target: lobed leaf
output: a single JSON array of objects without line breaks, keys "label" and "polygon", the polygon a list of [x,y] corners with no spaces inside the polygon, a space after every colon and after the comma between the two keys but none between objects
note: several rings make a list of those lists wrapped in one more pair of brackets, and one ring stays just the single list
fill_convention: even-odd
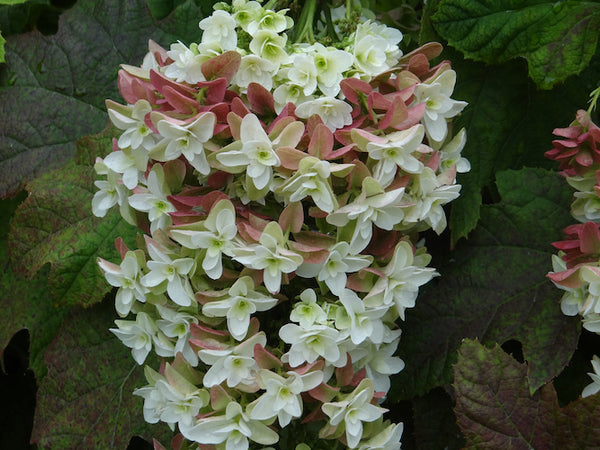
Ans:
[{"label": "lobed leaf", "polygon": [[75,154],[75,140],[82,136],[99,132],[105,126],[107,119],[104,104],[105,97],[118,99],[117,74],[120,63],[137,64],[148,51],[148,39],[167,45],[178,40],[199,40],[201,32],[197,22],[189,17],[202,18],[201,9],[190,0],[177,6],[169,16],[161,20],[153,19],[145,0],[96,1],[79,0],[74,7],[61,15],[58,33],[49,37],[34,32],[6,38],[6,65],[0,69],[0,147],[0,198],[16,192],[29,180],[47,171],[64,165]]},{"label": "lobed leaf", "polygon": [[600,396],[596,395],[575,401],[563,408],[559,407],[556,393],[551,382],[532,393],[528,380],[526,364],[520,364],[496,345],[490,349],[473,340],[465,340],[459,350],[458,360],[454,368],[456,403],[455,410],[458,424],[467,440],[466,448],[524,448],[597,448],[600,444],[600,428],[596,417],[600,409]]},{"label": "lobed leaf", "polygon": [[[136,229],[125,222],[116,210],[109,211],[105,217],[99,218],[92,215],[91,200],[96,189],[93,183],[96,177],[93,167],[89,165],[78,165],[73,161],[66,167],[45,174],[29,183],[27,189],[31,195],[19,206],[12,223],[9,244],[13,267],[30,278],[46,264],[50,262],[48,285],[52,299],[56,305],[66,306],[79,305],[88,306],[101,301],[110,288],[97,266],[97,257],[101,257],[118,262],[120,258],[114,246],[115,239],[120,236],[132,245],[135,240]],[[79,160],[90,162],[90,152],[102,156],[109,151],[112,134],[108,131],[101,136],[84,138],[80,144]],[[85,146],[92,147],[89,151]]]},{"label": "lobed leaf", "polygon": [[524,358],[529,362],[528,371],[529,383],[533,391],[555,377],[567,363],[576,347],[579,333],[579,318],[563,316],[559,304],[561,294],[545,276],[551,268],[551,256],[554,252],[550,243],[562,237],[562,229],[572,221],[569,210],[572,192],[560,176],[542,169],[523,169],[518,171],[505,171],[498,174],[498,189],[502,198],[501,203],[483,206],[479,225],[467,242],[459,243],[454,253],[456,260],[438,269],[441,276],[433,281],[419,297],[415,308],[407,312],[398,354],[407,364],[393,385],[390,398],[406,399],[426,393],[432,388],[450,383],[452,379],[451,365],[456,361],[456,351],[464,338],[478,338],[485,343],[503,343],[512,339],[522,342]]},{"label": "lobed leaf", "polygon": [[169,442],[170,432],[166,426],[152,426],[144,422],[142,411],[142,399],[132,395],[133,390],[146,384],[143,369],[133,361],[130,351],[108,330],[114,317],[113,304],[103,303],[86,310],[77,310],[66,319],[59,333],[45,354],[45,361],[48,367],[48,374],[39,385],[37,406],[32,439],[41,448],[50,448],[54,450],[64,450],[78,448],[125,449],[131,436],[135,434],[149,438],[153,435],[165,442]]},{"label": "lobed leaf", "polygon": [[3,312],[0,316],[0,348],[4,348],[9,342],[15,333],[24,328],[29,329],[31,337],[30,354],[30,365],[39,381],[44,375],[46,369],[43,362],[43,355],[45,348],[55,336],[66,313],[65,308],[56,308],[48,298],[48,290],[47,271],[43,270],[30,280],[14,272],[9,262],[8,251],[6,239],[8,232],[8,218],[12,217],[21,199],[20,195],[14,199],[0,200],[0,216],[5,217],[7,222],[1,224],[0,235],[0,257],[2,273],[0,277],[0,307]]},{"label": "lobed leaf", "polygon": [[530,77],[543,89],[549,89],[569,76],[580,73],[589,63],[596,49],[600,25],[600,5],[596,2],[578,1],[574,0],[561,2],[533,0],[527,1],[503,0],[499,1],[479,0],[442,0],[432,18],[433,23],[438,32],[453,46],[470,58],[488,63],[498,63],[517,57],[524,57],[528,61]]},{"label": "lobed leaf", "polygon": [[525,365],[520,364],[498,346],[488,349],[475,340],[465,340],[459,349],[458,360],[454,369],[454,385],[456,392],[456,405],[455,410],[458,424],[467,440],[467,448],[548,448],[555,448],[554,422],[554,413],[558,408],[558,400],[551,384],[530,395],[526,374],[527,370]]},{"label": "lobed leaf", "polygon": [[455,121],[453,127],[457,130],[465,126],[467,130],[467,143],[462,153],[471,163],[471,172],[458,175],[457,182],[462,185],[461,196],[452,203],[449,223],[454,244],[461,238],[466,237],[476,227],[482,203],[496,201],[493,184],[496,172],[508,169],[518,169],[524,166],[553,168],[557,165],[544,157],[544,152],[551,148],[552,130],[558,126],[566,126],[572,121],[576,111],[586,104],[589,94],[597,85],[597,75],[600,70],[600,55],[595,56],[579,77],[571,79],[550,91],[539,91],[527,79],[524,61],[512,61],[491,67],[481,63],[462,60],[456,52],[446,49],[444,57],[452,60],[453,67],[458,73],[457,85],[453,97],[466,101],[470,104]]}]

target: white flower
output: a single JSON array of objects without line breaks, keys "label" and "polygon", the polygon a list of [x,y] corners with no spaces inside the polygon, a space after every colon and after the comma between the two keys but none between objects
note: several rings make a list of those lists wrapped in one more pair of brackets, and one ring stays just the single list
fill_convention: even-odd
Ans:
[{"label": "white flower", "polygon": [[421,147],[424,135],[424,129],[422,125],[418,124],[408,129],[391,133],[383,138],[386,142],[371,141],[366,144],[366,150],[371,158],[378,161],[373,168],[374,178],[383,186],[389,185],[394,178],[398,167],[407,173],[413,174],[420,173],[424,167],[422,162],[414,155]]},{"label": "white flower", "polygon": [[307,96],[311,95],[315,90],[317,86],[317,70],[313,58],[307,54],[299,53],[293,56],[293,61],[291,67],[287,72],[287,76],[291,83],[302,87],[303,94]]},{"label": "white flower", "polygon": [[328,316],[325,312],[316,302],[316,294],[313,289],[305,289],[300,295],[300,300],[302,301],[296,303],[290,315],[290,320],[299,323],[302,328],[306,329],[310,327],[314,324],[326,324]]},{"label": "white flower", "polygon": [[198,355],[202,362],[211,366],[204,376],[203,383],[205,387],[210,387],[220,384],[226,380],[227,386],[232,388],[240,385],[244,385],[250,388],[257,384],[255,378],[259,369],[254,357],[254,348],[257,343],[264,347],[267,341],[264,332],[259,332],[234,347],[230,346],[222,349],[213,349],[205,348],[198,351]]},{"label": "white flower", "polygon": [[262,9],[261,13],[256,15],[254,19],[248,23],[244,29],[252,36],[255,36],[258,31],[263,30],[269,31],[275,33],[280,33],[291,27],[293,23],[292,19],[286,16],[287,9],[276,11]]},{"label": "white flower", "polygon": [[254,31],[258,30],[258,22],[261,18],[264,10],[259,3],[255,1],[237,0],[232,0],[232,7],[234,12],[233,16],[237,23],[241,26],[243,30],[251,34],[250,31]]},{"label": "white flower", "polygon": [[402,223],[409,226],[425,221],[436,233],[440,234],[445,228],[447,224],[446,217],[442,206],[459,197],[461,186],[457,184],[448,185],[441,182],[431,168],[425,167],[421,173],[414,175],[412,183],[406,190],[407,198],[413,205],[406,210],[406,216]]},{"label": "white flower", "polygon": [[405,364],[399,357],[393,356],[397,348],[399,341],[399,337],[389,343],[381,344],[374,344],[368,340],[363,341],[359,346],[349,352],[351,356],[355,370],[365,368],[367,377],[373,381],[375,391],[387,393],[390,387],[390,375],[398,373],[404,368]]},{"label": "white flower", "polygon": [[263,277],[265,285],[270,293],[277,293],[280,288],[282,274],[287,274],[293,272],[302,263],[303,259],[300,255],[287,249],[283,233],[277,222],[269,222],[263,231],[259,240],[259,244],[234,249],[234,259],[249,268],[259,270],[263,270]]},{"label": "white flower", "polygon": [[150,150],[149,155],[154,159],[160,161],[170,161],[178,158],[183,154],[190,164],[203,175],[208,175],[210,172],[210,167],[207,161],[203,145],[213,136],[213,132],[216,121],[215,115],[209,112],[199,114],[193,121],[187,123],[173,119],[168,119],[158,113],[158,117],[162,118],[157,121],[156,126],[163,139],[154,147]]},{"label": "white flower", "polygon": [[402,54],[397,45],[402,38],[402,33],[398,30],[369,20],[359,24],[356,30],[353,47],[354,59],[354,66],[369,77],[376,75],[385,71],[397,64],[398,60]]},{"label": "white flower", "polygon": [[352,393],[347,395],[342,401],[325,403],[322,407],[323,412],[330,418],[330,425],[337,426],[344,421],[347,443],[350,448],[356,448],[362,436],[363,428],[362,422],[372,422],[378,419],[387,410],[371,404],[374,392],[372,381],[365,377]]},{"label": "white flower", "polygon": [[[98,217],[104,217],[110,208],[117,204],[121,205],[121,215],[129,221],[130,218],[128,213],[129,205],[127,201],[128,191],[121,182],[119,174],[105,167],[105,173],[108,179],[95,181],[94,184],[99,190],[94,195],[92,202],[92,210],[94,215]],[[100,161],[96,161],[95,168],[105,164]]]},{"label": "white flower", "polygon": [[278,68],[278,65],[266,59],[254,54],[242,56],[239,68],[233,79],[232,83],[242,88],[243,93],[250,83],[257,83],[261,85],[267,90],[271,90],[273,83],[273,77]]},{"label": "white flower", "polygon": [[262,127],[257,117],[253,114],[247,114],[242,120],[240,131],[241,148],[236,150],[239,145],[232,147],[234,149],[216,153],[216,158],[223,165],[236,171],[245,168],[247,174],[256,188],[261,190],[270,185],[273,178],[273,174],[272,167],[276,167],[281,164],[280,160],[273,148],[273,144]]},{"label": "white flower", "polygon": [[151,148],[155,143],[154,135],[151,129],[146,125],[144,120],[146,115],[152,111],[152,107],[147,100],[139,99],[134,106],[124,106],[111,102],[107,101],[107,109],[109,117],[113,124],[118,128],[124,131],[118,139],[118,148],[123,149],[129,147],[136,149],[141,146],[147,150]]},{"label": "white flower", "polygon": [[205,220],[194,224],[171,228],[169,232],[172,238],[179,243],[189,249],[206,249],[206,253],[202,259],[202,267],[210,278],[217,279],[221,277],[223,272],[222,261],[222,254],[233,256],[233,240],[237,233],[235,208],[230,201],[224,199],[216,203],[211,209]]},{"label": "white flower", "polygon": [[403,431],[403,423],[398,424],[392,424],[385,428],[385,429],[378,432],[368,440],[362,442],[358,449],[361,450],[401,450],[401,442],[400,442]]},{"label": "white flower", "polygon": [[184,358],[194,367],[198,365],[198,359],[197,355],[191,347],[189,341],[191,335],[189,326],[193,323],[198,324],[198,318],[185,312],[179,312],[165,306],[156,304],[156,307],[161,319],[157,320],[156,324],[158,328],[167,338],[177,339],[173,351],[174,354],[181,352]]},{"label": "white flower", "polygon": [[352,124],[352,115],[351,117],[352,108],[349,104],[342,100],[332,97],[322,97],[305,102],[297,106],[295,113],[297,117],[307,119],[316,114],[322,119],[324,124],[332,131],[345,126]]},{"label": "white flower", "polygon": [[296,418],[302,416],[302,409],[303,401],[300,395],[301,393],[312,389],[319,385],[323,380],[323,372],[319,371],[311,372],[301,375],[292,371],[288,371],[285,378],[268,370],[261,369],[257,376],[260,388],[267,390],[257,401],[252,403],[249,409],[250,417],[257,420],[266,420],[276,416],[278,417],[279,423],[282,428],[288,425],[292,418]]},{"label": "white flower", "polygon": [[287,34],[280,35],[272,31],[264,30],[258,30],[253,36],[253,38],[249,45],[250,50],[256,55],[269,61],[275,64],[277,68],[282,64],[286,64],[290,57],[285,50],[287,39]]},{"label": "white flower", "polygon": [[212,301],[205,304],[202,309],[202,313],[208,317],[227,317],[227,323],[228,329],[231,334],[236,340],[240,341],[245,338],[247,333],[251,315],[257,311],[265,311],[272,308],[277,303],[277,299],[262,294],[254,290],[255,287],[252,278],[245,276],[236,281],[231,287],[228,292],[228,297],[222,300]]},{"label": "white flower", "polygon": [[404,217],[405,205],[401,203],[405,188],[399,188],[386,192],[376,180],[367,176],[363,181],[361,194],[352,202],[338,209],[327,216],[326,220],[333,225],[344,226],[351,221],[355,220],[355,227],[350,244],[350,252],[357,254],[367,246],[372,236],[372,223],[385,230],[392,230],[395,225],[401,222]]},{"label": "white flower", "polygon": [[275,109],[278,114],[282,111],[286,104],[291,103],[297,105],[313,99],[313,96],[305,96],[303,87],[288,81],[281,84],[273,91],[273,96],[275,103]]},{"label": "white flower", "polygon": [[456,172],[463,173],[470,171],[471,167],[469,161],[460,155],[466,143],[466,131],[463,127],[452,139],[452,140],[443,146],[439,151],[440,161],[440,168],[443,170],[448,169],[455,165],[456,167]]},{"label": "white flower", "polygon": [[438,74],[427,82],[418,84],[414,93],[415,97],[414,104],[425,103],[426,107],[423,122],[428,137],[434,141],[440,142],[444,140],[447,134],[447,120],[455,116],[461,112],[467,104],[465,101],[457,101],[450,98],[453,92],[456,80],[456,74],[453,70],[449,69]]},{"label": "white flower", "polygon": [[164,74],[169,78],[173,79],[177,82],[186,82],[192,84],[206,80],[200,67],[206,58],[187,47],[179,41],[176,44],[171,44],[170,49],[167,54],[174,62],[165,67]]},{"label": "white flower", "polygon": [[158,330],[154,321],[148,314],[141,312],[137,314],[135,321],[115,320],[115,324],[117,325],[117,329],[111,328],[110,331],[118,337],[122,341],[124,345],[132,349],[132,354],[136,362],[140,365],[144,362],[146,358],[152,349],[153,337]]},{"label": "white flower", "polygon": [[300,201],[309,195],[318,207],[325,212],[332,212],[338,205],[336,197],[330,185],[331,165],[329,162],[312,156],[308,156],[303,158],[300,162],[298,170],[287,180],[274,191],[278,194],[286,195],[288,202],[295,202]]},{"label": "white flower", "polygon": [[147,300],[145,295],[148,291],[141,283],[142,272],[135,252],[128,251],[119,266],[101,258],[98,259],[98,264],[102,270],[108,283],[112,286],[119,288],[116,295],[115,302],[116,309],[120,316],[124,317],[129,313],[135,300],[143,303]]},{"label": "white flower", "polygon": [[414,307],[416,298],[418,294],[419,287],[430,281],[437,274],[433,268],[424,267],[427,261],[420,259],[415,259],[412,247],[407,241],[400,241],[397,245],[394,251],[393,257],[386,267],[382,270],[386,276],[379,278],[364,300],[369,305],[384,305],[389,306],[395,304],[399,316],[404,320],[404,313],[406,308]]},{"label": "white flower", "polygon": [[144,404],[143,411],[146,422],[155,423],[160,420],[171,426],[175,424],[182,426],[190,426],[198,412],[210,402],[209,392],[204,389],[199,389],[188,381],[167,363],[165,368],[166,378],[146,366],[145,370],[147,379],[151,384],[142,388],[134,390],[133,394],[144,398]]},{"label": "white flower", "polygon": [[138,192],[129,197],[128,201],[130,206],[136,210],[148,213],[148,218],[151,223],[151,232],[153,233],[158,229],[164,229],[171,224],[171,219],[168,213],[176,211],[175,207],[168,201],[167,196],[170,192],[164,181],[164,172],[161,164],[155,164],[151,170],[147,178],[147,189],[139,188]]},{"label": "white flower", "polygon": [[225,442],[225,450],[247,450],[249,446],[248,439],[263,445],[270,445],[276,443],[279,438],[277,433],[261,422],[251,419],[248,415],[244,413],[240,405],[236,401],[232,401],[227,405],[225,415],[213,415],[201,418],[191,425],[181,424],[179,428],[181,433],[187,439],[202,444],[219,444]]},{"label": "white flower", "polygon": [[340,90],[340,83],[343,78],[343,73],[347,71],[352,65],[353,61],[353,56],[348,51],[340,50],[330,47],[326,47],[319,43],[315,43],[312,47],[313,52],[312,55],[317,71],[317,79],[318,87],[325,96],[332,97],[336,97]]},{"label": "white flower", "polygon": [[[189,281],[188,276],[194,272],[196,264],[192,258],[180,258],[173,260],[166,254],[162,252],[153,244],[148,244],[147,248],[152,260],[147,261],[147,265],[150,270],[142,279],[142,284],[147,287],[151,288],[166,284],[166,290],[172,301],[181,306],[190,306],[194,300],[194,295]],[[164,292],[165,288],[159,288],[157,292]]]},{"label": "white flower", "polygon": [[237,43],[236,23],[233,17],[225,11],[221,10],[217,10],[210,16],[200,21],[199,24],[200,29],[204,30],[202,37],[202,43],[215,41],[219,42],[223,50],[235,50]]},{"label": "white flower", "polygon": [[598,356],[594,355],[591,362],[594,372],[587,374],[592,378],[593,382],[584,388],[583,392],[581,394],[583,398],[596,394],[600,389],[600,359]]},{"label": "white flower", "polygon": [[148,151],[141,146],[135,149],[127,147],[120,151],[115,151],[111,153],[104,158],[104,164],[112,171],[116,173],[122,174],[122,179],[124,186],[131,190],[137,186],[141,177],[147,169],[149,157]]},{"label": "white flower", "polygon": [[382,343],[384,338],[384,326],[380,318],[387,312],[388,307],[372,307],[366,308],[364,303],[353,290],[343,288],[339,294],[339,298],[344,308],[338,308],[335,321],[337,329],[344,330],[349,330],[351,340],[354,345],[357,345],[368,339],[372,342],[378,344]]},{"label": "white flower", "polygon": [[345,353],[340,352],[339,345],[341,337],[340,332],[334,328],[324,325],[314,325],[304,328],[295,324],[288,323],[280,329],[279,335],[282,340],[291,346],[290,350],[284,355],[282,360],[288,361],[291,367],[297,367],[305,362],[312,363],[319,357],[323,357],[328,363],[341,368],[346,362],[346,357]]}]

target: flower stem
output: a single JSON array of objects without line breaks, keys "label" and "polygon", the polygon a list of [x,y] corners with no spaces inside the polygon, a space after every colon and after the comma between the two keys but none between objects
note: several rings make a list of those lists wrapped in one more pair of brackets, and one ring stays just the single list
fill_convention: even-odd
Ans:
[{"label": "flower stem", "polygon": [[595,90],[591,92],[590,97],[590,105],[587,111],[589,115],[593,112],[597,104],[597,102],[600,97],[600,86],[595,89]]},{"label": "flower stem", "polygon": [[317,0],[307,0],[305,4],[299,19],[298,29],[298,33],[295,38],[295,42],[306,42],[313,43],[315,40],[313,28],[314,18],[317,4]]}]

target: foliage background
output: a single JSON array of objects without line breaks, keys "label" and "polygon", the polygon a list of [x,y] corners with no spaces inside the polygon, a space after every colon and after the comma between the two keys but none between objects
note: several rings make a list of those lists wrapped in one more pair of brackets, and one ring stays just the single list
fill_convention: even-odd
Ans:
[{"label": "foliage background", "polygon": [[[426,242],[441,276],[424,289],[414,309],[408,311],[398,352],[407,366],[395,379],[387,403],[391,419],[405,421],[403,448],[566,448],[600,447],[600,399],[577,399],[588,381],[589,359],[600,346],[598,337],[580,329],[579,319],[564,317],[559,308],[560,293],[544,276],[551,268],[552,241],[561,240],[563,228],[573,222],[569,212],[572,192],[543,154],[551,147],[552,129],[569,125],[578,109],[587,109],[588,94],[600,84],[600,57],[596,48],[600,26],[599,1],[481,0],[404,1],[377,0],[370,6],[405,33],[405,52],[432,39],[447,46],[441,58],[450,59],[459,77],[453,98],[470,102],[454,126],[467,128],[468,142],[463,154],[471,161],[473,171],[458,177],[463,186],[461,196],[448,211],[451,227],[441,236],[426,234]],[[0,157],[0,287],[0,349],[4,349],[0,377],[0,448],[149,448],[153,436],[168,446],[170,430],[145,424],[141,415],[142,400],[131,395],[133,388],[144,384],[143,375],[124,346],[107,331],[116,316],[109,288],[96,266],[96,257],[118,258],[112,244],[118,235],[133,244],[136,233],[114,213],[99,221],[91,215],[94,156],[108,153],[112,131],[107,126],[104,98],[120,99],[115,81],[119,64],[139,64],[146,51],[149,37],[165,47],[179,39],[186,43],[199,40],[198,20],[211,13],[212,2],[196,0],[2,0],[0,8],[0,45],[6,40],[0,59]],[[303,2],[289,2],[291,15],[300,12]],[[282,438],[281,449],[288,449],[292,435]]]}]

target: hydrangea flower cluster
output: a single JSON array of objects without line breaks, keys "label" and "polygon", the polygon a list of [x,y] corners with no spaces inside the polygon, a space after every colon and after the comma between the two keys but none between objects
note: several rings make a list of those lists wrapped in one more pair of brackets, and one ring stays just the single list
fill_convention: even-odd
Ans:
[{"label": "hydrangea flower cluster", "polygon": [[[556,286],[565,292],[561,300],[561,309],[564,314],[570,316],[581,315],[584,329],[600,334],[600,128],[592,121],[590,116],[600,92],[600,88],[592,93],[593,101],[588,111],[579,110],[576,115],[576,119],[568,128],[556,128],[553,133],[560,138],[553,141],[554,148],[546,153],[546,157],[560,162],[561,173],[575,190],[571,213],[580,223],[569,226],[564,230],[566,239],[552,244],[560,252],[552,257],[553,271],[547,275]],[[595,372],[589,374],[594,381],[583,390],[582,396],[586,397],[600,391],[600,359],[595,355],[591,364]]]},{"label": "hydrangea flower cluster", "polygon": [[290,42],[286,31],[294,25],[284,11],[272,11],[254,1],[235,0],[232,5],[220,4],[211,16],[199,21],[203,40],[196,44],[175,43],[167,50],[150,41],[150,50],[141,67],[123,66],[119,73],[119,89],[127,105],[107,100],[108,116],[121,133],[108,157],[97,159],[98,190],[93,199],[93,213],[100,217],[117,204],[123,217],[146,233],[135,251],[116,241],[123,260],[118,265],[100,258],[99,265],[116,294],[117,327],[111,330],[131,351],[136,363],[143,365],[151,351],[163,359],[159,371],[145,367],[148,385],[134,391],[144,399],[144,417],[148,423],[164,422],[204,448],[246,449],[253,445],[271,446],[292,420],[317,421],[323,425],[316,439],[338,439],[349,449],[399,449],[402,425],[384,420],[382,402],[390,387],[390,376],[402,370],[405,363],[394,355],[402,333],[397,323],[414,304],[420,287],[437,275],[418,233],[431,228],[440,234],[447,224],[442,206],[460,195],[455,173],[469,170],[469,162],[460,156],[466,139],[464,129],[453,135],[449,123],[466,105],[451,98],[456,76],[447,60],[431,68],[429,60],[441,52],[439,44],[429,44],[404,56],[398,47],[402,33],[370,20],[337,31],[341,37],[336,46]]}]

